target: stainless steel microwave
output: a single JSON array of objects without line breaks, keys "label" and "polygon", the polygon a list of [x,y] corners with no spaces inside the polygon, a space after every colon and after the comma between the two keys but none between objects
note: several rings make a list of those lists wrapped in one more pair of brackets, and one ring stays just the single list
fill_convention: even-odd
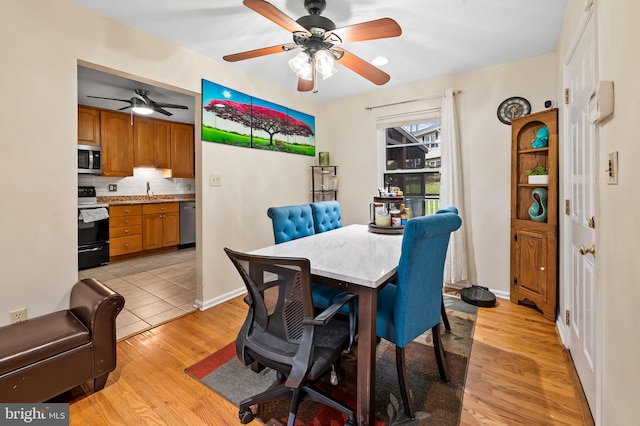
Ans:
[{"label": "stainless steel microwave", "polygon": [[101,147],[88,145],[78,145],[78,174],[87,174],[102,175],[102,152]]}]

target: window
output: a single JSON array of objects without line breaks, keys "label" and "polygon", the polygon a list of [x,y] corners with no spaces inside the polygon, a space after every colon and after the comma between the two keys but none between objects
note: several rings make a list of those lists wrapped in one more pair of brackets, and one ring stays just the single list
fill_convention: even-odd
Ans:
[{"label": "window", "polygon": [[435,213],[439,207],[440,179],[440,136],[441,132],[440,109],[430,112],[418,122],[404,124],[395,122],[391,124],[379,123],[380,140],[384,148],[384,164],[382,172],[382,180],[385,187],[391,188],[396,187],[403,191],[405,199],[405,205],[410,208],[412,217],[421,216]]}]

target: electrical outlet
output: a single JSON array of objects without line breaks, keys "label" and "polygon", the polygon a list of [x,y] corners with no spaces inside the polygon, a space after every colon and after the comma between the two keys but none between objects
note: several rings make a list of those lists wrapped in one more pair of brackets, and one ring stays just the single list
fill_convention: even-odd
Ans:
[{"label": "electrical outlet", "polygon": [[116,192],[117,190],[117,184],[109,184],[108,187],[109,192]]},{"label": "electrical outlet", "polygon": [[209,185],[212,187],[221,187],[221,176],[217,174],[210,174],[209,177]]},{"label": "electrical outlet", "polygon": [[10,323],[16,323],[27,320],[27,307],[19,309],[12,311],[11,310],[9,314],[10,316]]}]

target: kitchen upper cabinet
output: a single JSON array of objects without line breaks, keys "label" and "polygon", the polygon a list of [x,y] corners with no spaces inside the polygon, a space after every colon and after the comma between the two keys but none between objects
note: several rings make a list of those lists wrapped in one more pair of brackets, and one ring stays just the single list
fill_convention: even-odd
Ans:
[{"label": "kitchen upper cabinet", "polygon": [[95,108],[78,105],[78,144],[86,145],[99,146],[101,145],[100,123],[100,110]]},{"label": "kitchen upper cabinet", "polygon": [[103,165],[103,176],[133,176],[133,171],[134,145],[133,128],[131,121],[130,114],[120,113],[102,110],[100,113],[100,122],[102,143]]},{"label": "kitchen upper cabinet", "polygon": [[178,178],[192,178],[195,176],[194,139],[194,129],[193,125],[178,123],[171,123],[171,153],[172,161],[171,168],[172,170],[171,177]]},{"label": "kitchen upper cabinet", "polygon": [[166,121],[140,117],[135,117],[133,129],[134,133],[134,167],[149,167],[163,169],[167,169],[171,168],[171,139],[170,122]]},{"label": "kitchen upper cabinet", "polygon": [[163,204],[149,204],[143,205],[142,225],[143,231],[143,238],[142,245],[144,250],[156,249],[178,245],[180,232],[179,227],[179,203],[165,203]]}]

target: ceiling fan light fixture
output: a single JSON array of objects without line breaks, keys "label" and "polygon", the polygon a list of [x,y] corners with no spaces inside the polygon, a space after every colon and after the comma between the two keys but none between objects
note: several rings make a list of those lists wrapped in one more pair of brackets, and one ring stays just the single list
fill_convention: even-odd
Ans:
[{"label": "ceiling fan light fixture", "polygon": [[325,50],[321,50],[315,53],[316,69],[317,71],[322,74],[324,80],[330,77],[335,74],[337,70],[334,66],[334,60],[332,56]]},{"label": "ceiling fan light fixture", "polygon": [[131,99],[132,112],[141,115],[150,115],[154,112],[153,108],[148,105],[139,99],[135,97]]},{"label": "ceiling fan light fixture", "polygon": [[312,68],[310,55],[305,51],[300,52],[288,62],[291,69],[298,77],[311,81],[313,77],[312,76],[313,69]]}]

